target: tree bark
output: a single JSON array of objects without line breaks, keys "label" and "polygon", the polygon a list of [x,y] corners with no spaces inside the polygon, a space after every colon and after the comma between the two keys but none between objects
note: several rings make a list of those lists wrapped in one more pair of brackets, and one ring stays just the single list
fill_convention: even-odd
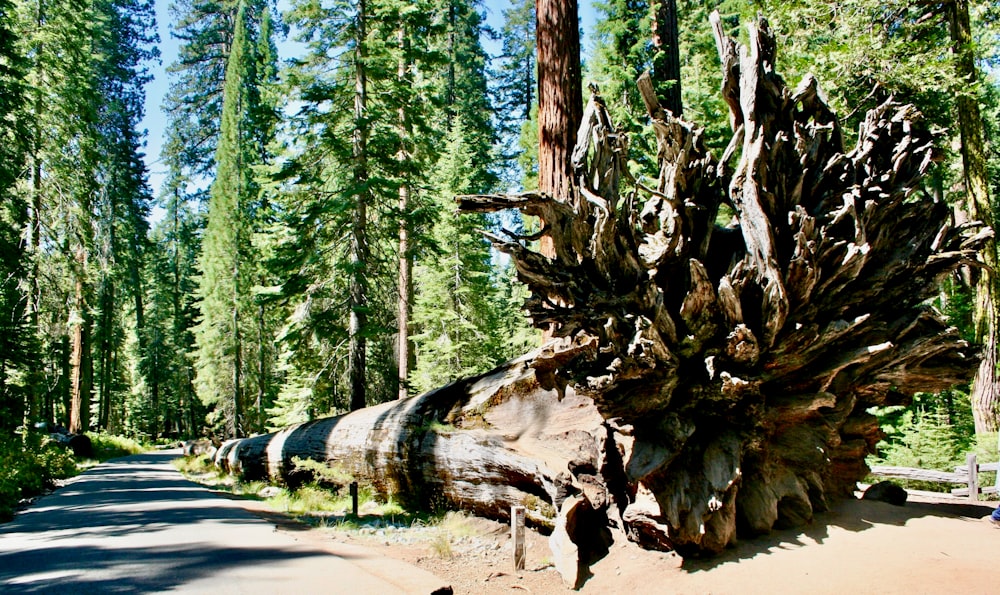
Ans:
[{"label": "tree bark", "polygon": [[660,82],[656,89],[661,105],[675,117],[681,117],[683,108],[682,103],[679,46],[679,31],[676,0],[656,0],[652,7],[652,16],[653,74],[654,80]]},{"label": "tree bark", "polygon": [[[956,108],[960,137],[967,211],[972,219],[993,227],[993,212],[990,197],[982,119],[978,98],[978,76],[967,0],[957,0],[948,4],[957,78],[963,86],[956,90]],[[976,430],[977,434],[997,431],[1000,426],[1000,384],[997,377],[998,322],[1000,322],[1000,277],[997,273],[999,263],[995,238],[988,238],[981,254],[985,266],[978,274],[974,319],[976,339],[983,344],[984,357],[973,383],[971,398]]]},{"label": "tree bark", "polygon": [[[750,28],[750,48],[742,49],[725,34],[713,16],[724,73],[724,90],[734,131],[729,150],[717,161],[702,143],[702,130],[663,111],[649,77],[640,78],[640,89],[657,137],[659,173],[654,188],[629,177],[626,142],[596,93],[587,106],[572,155],[573,186],[569,202],[541,193],[460,197],[460,210],[481,213],[513,208],[551,222],[556,258],[530,251],[519,238],[490,236],[497,248],[509,254],[532,294],[525,304],[535,326],[553,329],[554,338],[537,351],[486,374],[408,399],[226,445],[218,452],[217,462],[248,477],[293,477],[292,456],[304,456],[339,466],[379,491],[427,504],[439,501],[505,520],[512,504],[528,505],[530,522],[551,529],[557,567],[571,586],[577,584],[580,558],[607,547],[608,539],[625,536],[645,547],[675,550],[684,556],[720,553],[737,538],[810,522],[834,498],[850,495],[868,471],[865,460],[882,436],[870,407],[906,403],[913,392],[940,390],[969,379],[977,363],[974,352],[927,302],[941,278],[970,263],[993,230],[951,225],[949,207],[918,189],[921,178],[936,159],[935,137],[913,107],[887,102],[867,114],[855,149],[844,152],[837,116],[823,103],[816,81],[809,77],[792,92],[774,71],[774,38],[763,19]],[[725,202],[737,213],[739,223],[726,229],[715,225],[717,208]]]},{"label": "tree bark", "polygon": [[[539,132],[538,179],[539,191],[563,202],[570,201],[573,175],[571,152],[576,143],[576,134],[582,113],[582,100],[579,29],[577,0],[536,0],[536,44],[538,72],[538,124]],[[555,258],[554,245],[550,233],[541,238],[541,253]],[[549,223],[542,220],[541,224],[543,228]]]},{"label": "tree bark", "polygon": [[89,347],[87,339],[88,335],[88,317],[84,283],[84,276],[87,263],[87,253],[82,247],[76,251],[74,273],[75,279],[73,307],[70,313],[69,327],[71,335],[72,350],[70,358],[70,385],[69,432],[74,435],[86,431],[89,425],[90,384],[88,380],[86,351]]},{"label": "tree bark", "polygon": [[[408,147],[411,132],[407,111],[408,105],[403,105],[397,111],[400,139],[400,145],[397,158],[400,164],[401,173],[404,179],[399,188],[399,199],[400,219],[398,249],[398,317],[397,330],[398,398],[403,399],[408,396],[411,351],[410,346],[410,318],[412,307],[413,284],[412,273],[413,259],[410,249],[410,205],[409,164],[411,157]],[[401,87],[405,87],[408,65],[405,56],[405,50],[408,42],[405,28],[401,26],[396,37],[402,54],[398,63],[397,76]],[[449,84],[454,85],[454,61],[450,65]],[[454,17],[452,16],[452,30],[449,37],[449,44],[454,47]],[[450,15],[454,12],[454,5],[449,6]]]}]

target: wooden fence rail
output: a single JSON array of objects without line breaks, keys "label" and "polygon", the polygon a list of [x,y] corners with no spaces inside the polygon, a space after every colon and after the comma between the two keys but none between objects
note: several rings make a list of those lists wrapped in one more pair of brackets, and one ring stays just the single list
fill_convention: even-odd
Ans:
[{"label": "wooden fence rail", "polygon": [[925,481],[940,483],[963,484],[967,487],[951,489],[951,494],[957,496],[965,496],[974,502],[978,501],[978,494],[993,494],[1000,493],[1000,473],[997,474],[997,480],[993,486],[980,487],[979,480],[979,473],[986,471],[1000,471],[1000,463],[978,463],[975,454],[968,454],[966,466],[956,466],[954,473],[941,471],[889,466],[872,466],[871,474],[879,477]]}]

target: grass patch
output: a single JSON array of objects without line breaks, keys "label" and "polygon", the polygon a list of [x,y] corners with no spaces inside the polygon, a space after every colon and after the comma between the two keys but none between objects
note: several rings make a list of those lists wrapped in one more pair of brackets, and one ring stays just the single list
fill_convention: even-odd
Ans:
[{"label": "grass patch", "polygon": [[91,466],[108,460],[141,453],[149,449],[146,446],[134,439],[105,433],[87,432],[87,436],[91,442],[94,456],[80,462],[84,466]]},{"label": "grass patch", "polygon": [[[464,539],[479,536],[479,531],[468,515],[461,512],[430,513],[408,511],[393,497],[382,497],[369,485],[361,484],[358,489],[359,515],[353,515],[349,485],[355,479],[343,469],[321,462],[295,458],[293,473],[300,473],[298,478],[310,480],[293,488],[280,485],[275,495],[262,499],[276,512],[288,514],[319,529],[366,534],[373,534],[380,530],[410,529],[415,531],[416,538],[427,543],[434,555],[443,558],[454,558],[454,545]],[[248,482],[238,481],[220,472],[205,455],[174,460],[174,466],[193,479],[239,495],[260,499],[259,494],[268,484],[258,481]],[[229,485],[220,485],[227,478]]]},{"label": "grass patch", "polygon": [[233,477],[225,473],[215,466],[211,458],[206,454],[175,458],[172,462],[173,466],[189,479],[201,484],[226,491],[232,491],[233,486],[237,483]]}]

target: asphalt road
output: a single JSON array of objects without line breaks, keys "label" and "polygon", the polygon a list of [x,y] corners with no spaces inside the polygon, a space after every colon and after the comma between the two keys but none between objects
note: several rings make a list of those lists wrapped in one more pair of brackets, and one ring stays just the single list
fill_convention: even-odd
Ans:
[{"label": "asphalt road", "polygon": [[0,593],[153,593],[274,594],[349,593],[353,595],[409,593],[431,593],[445,584],[429,573],[394,560],[377,557],[367,550],[301,539],[244,509],[238,501],[221,497],[186,479],[169,463],[180,452],[170,451],[132,456],[105,463],[73,479],[68,485],[42,498],[8,524],[0,524]]}]

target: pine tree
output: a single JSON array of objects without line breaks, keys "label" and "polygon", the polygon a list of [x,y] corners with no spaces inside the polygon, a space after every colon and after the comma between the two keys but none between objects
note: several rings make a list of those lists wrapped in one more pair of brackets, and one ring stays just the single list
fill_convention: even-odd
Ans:
[{"label": "pine tree", "polygon": [[22,54],[28,57],[25,73],[30,89],[24,117],[29,139],[28,155],[29,229],[27,245],[29,257],[29,317],[43,343],[41,365],[35,367],[40,380],[31,384],[56,388],[43,395],[40,417],[52,420],[60,400],[72,430],[87,429],[92,385],[91,332],[93,321],[92,253],[96,242],[93,211],[98,192],[99,136],[97,110],[102,101],[98,86],[97,34],[104,19],[97,6],[75,0],[46,1],[22,2],[17,6]]},{"label": "pine tree", "polygon": [[200,432],[204,413],[194,387],[194,366],[190,355],[196,351],[192,330],[196,325],[197,257],[200,252],[200,233],[204,225],[176,185],[180,176],[173,172],[162,187],[161,205],[165,214],[152,231],[151,243],[161,248],[152,252],[144,276],[148,280],[149,325],[151,339],[139,365],[147,371],[150,392],[157,390],[162,411],[156,412],[145,399],[140,399],[130,410],[145,413],[129,420],[129,429],[134,433],[153,435],[158,431],[157,424],[162,419],[163,426],[182,436],[193,436]]},{"label": "pine tree", "polygon": [[[400,392],[401,313],[405,308],[405,284],[400,292],[399,274],[410,254],[419,250],[427,216],[422,179],[439,133],[424,110],[434,104],[428,75],[440,68],[440,34],[433,21],[436,3],[383,1],[337,2],[323,9],[309,2],[296,4],[286,18],[302,32],[301,40],[310,46],[307,55],[285,74],[303,107],[291,123],[295,157],[283,168],[288,188],[281,211],[288,213],[293,249],[279,251],[286,273],[282,291],[291,301],[295,312],[284,332],[288,349],[297,344],[298,353],[284,355],[291,386],[283,392],[274,414],[358,407],[398,397]],[[321,384],[335,387],[320,398],[312,388]],[[305,407],[293,400],[308,395],[316,400]],[[400,231],[407,235],[408,249],[400,250]],[[381,31],[393,31],[391,38],[379,38]],[[399,30],[407,32],[400,44]]]},{"label": "pine tree", "polygon": [[[151,196],[141,152],[143,142],[138,128],[144,112],[144,87],[151,79],[146,64],[158,55],[152,45],[156,41],[153,3],[126,0],[101,3],[98,7],[106,24],[101,30],[97,69],[97,88],[102,100],[97,109],[100,159],[97,172],[100,189],[95,205],[97,233],[97,301],[95,335],[96,355],[97,427],[109,431],[121,431],[125,413],[122,407],[125,389],[128,384],[141,388],[143,377],[130,378],[128,362],[141,358],[145,349],[146,337],[142,270],[147,251],[148,218]],[[127,315],[134,324],[124,323]],[[126,342],[133,347],[126,352]]]},{"label": "pine tree", "polygon": [[29,374],[36,350],[34,343],[34,331],[28,317],[24,287],[27,277],[26,257],[22,239],[27,223],[27,205],[23,195],[16,191],[15,184],[23,174],[25,166],[26,132],[21,114],[25,108],[24,60],[15,39],[13,4],[7,0],[0,0],[0,113],[8,115],[0,120],[0,420],[0,429],[9,430],[18,423],[31,424],[37,417],[37,402],[34,398]]},{"label": "pine tree", "polygon": [[[983,131],[984,126],[980,103],[978,84],[980,77],[976,61],[968,0],[957,0],[948,5],[955,69],[955,114],[958,122],[963,178],[966,196],[965,208],[973,219],[995,228],[994,205],[991,199],[987,165],[987,151]],[[972,402],[976,434],[983,434],[1000,430],[1000,388],[997,384],[997,352],[1000,347],[1000,277],[997,273],[998,259],[996,239],[989,239],[981,252],[985,267],[980,274],[976,289],[976,306],[974,314],[975,339],[985,344],[984,357],[973,383]]]},{"label": "pine tree", "polygon": [[[417,266],[418,289],[413,319],[419,333],[414,337],[418,353],[413,385],[421,392],[488,370],[512,355],[506,347],[507,336],[501,321],[509,306],[493,270],[491,248],[478,230],[491,227],[485,216],[453,216],[445,214],[435,223],[433,235],[437,251],[426,253]],[[448,213],[454,196],[476,192],[474,166],[467,157],[473,150],[463,120],[456,118],[432,180],[432,187],[441,212]]]},{"label": "pine tree", "polygon": [[[522,183],[526,175],[535,172],[536,155],[533,160],[530,155],[525,163],[521,163],[519,157],[527,152],[534,153],[537,142],[537,128],[528,133],[530,152],[520,142],[522,129],[527,123],[535,120],[534,110],[537,103],[536,88],[537,84],[535,35],[536,31],[535,6],[534,0],[516,0],[510,8],[503,10],[504,24],[501,30],[502,52],[493,74],[493,94],[496,98],[496,109],[499,135],[501,142],[501,159],[504,165],[503,179],[508,182]],[[525,183],[523,187],[535,187],[536,184]]]},{"label": "pine tree", "polygon": [[237,15],[232,47],[229,54],[223,101],[222,121],[215,159],[217,166],[215,179],[211,187],[209,208],[200,261],[202,274],[199,287],[202,319],[196,331],[198,349],[197,378],[198,394],[204,403],[218,405],[226,435],[233,438],[241,435],[248,429],[244,426],[246,345],[250,312],[247,297],[251,284],[247,254],[250,231],[246,212],[250,189],[250,174],[244,139],[245,107],[245,88],[247,81],[247,65],[246,6],[241,2]]}]

